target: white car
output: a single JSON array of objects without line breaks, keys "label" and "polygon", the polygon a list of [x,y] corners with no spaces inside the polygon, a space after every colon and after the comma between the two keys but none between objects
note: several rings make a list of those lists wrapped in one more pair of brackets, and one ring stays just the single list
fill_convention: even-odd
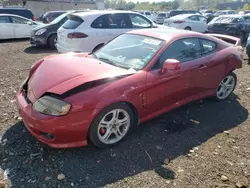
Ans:
[{"label": "white car", "polygon": [[167,26],[173,27],[179,29],[191,30],[193,31],[200,32],[204,33],[207,29],[207,19],[203,16],[195,14],[183,14],[175,16],[174,16],[170,18],[164,20],[164,25]]},{"label": "white car", "polygon": [[158,13],[156,20],[156,23],[159,24],[163,24],[165,19],[166,19],[167,15],[166,12],[160,12],[162,13]]},{"label": "white car", "polygon": [[121,34],[135,29],[142,29],[146,28],[159,27],[149,19],[138,13],[130,11],[95,11],[91,12],[87,12],[75,13],[68,16],[69,19],[58,29],[57,34],[58,37],[56,47],[60,53],[71,52],[90,52],[94,51],[107,42]]},{"label": "white car", "polygon": [[31,34],[31,30],[36,27],[39,23],[33,21],[23,17],[17,15],[7,14],[0,14],[0,39],[4,39],[23,38],[30,38]]}]

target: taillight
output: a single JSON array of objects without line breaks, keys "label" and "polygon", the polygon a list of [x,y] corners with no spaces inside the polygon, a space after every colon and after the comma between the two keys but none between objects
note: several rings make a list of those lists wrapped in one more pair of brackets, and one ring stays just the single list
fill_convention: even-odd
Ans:
[{"label": "taillight", "polygon": [[70,39],[77,38],[86,38],[89,36],[83,33],[77,32],[72,32],[74,33],[70,33],[66,36]]},{"label": "taillight", "polygon": [[186,22],[182,20],[176,20],[178,21],[174,21],[173,23],[180,24]]},{"label": "taillight", "polygon": [[33,14],[32,19],[34,21],[36,21],[36,18]]}]

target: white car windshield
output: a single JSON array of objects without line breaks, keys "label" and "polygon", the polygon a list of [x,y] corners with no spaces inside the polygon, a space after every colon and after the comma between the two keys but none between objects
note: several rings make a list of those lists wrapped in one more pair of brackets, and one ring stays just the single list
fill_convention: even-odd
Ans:
[{"label": "white car windshield", "polygon": [[106,63],[112,64],[112,65],[120,67],[127,69],[133,69],[137,71],[143,69],[149,62],[163,45],[164,45],[164,41],[159,39],[149,37],[140,35],[129,34],[125,34],[116,38],[110,42],[102,48],[93,54],[94,57]]}]

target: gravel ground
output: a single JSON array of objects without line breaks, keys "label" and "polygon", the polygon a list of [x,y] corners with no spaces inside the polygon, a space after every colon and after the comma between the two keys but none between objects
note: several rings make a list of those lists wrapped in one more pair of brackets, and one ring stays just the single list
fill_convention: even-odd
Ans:
[{"label": "gravel ground", "polygon": [[248,111],[250,107],[250,91],[246,91],[250,86],[250,67],[246,60],[242,69],[237,71],[238,79],[238,87],[230,100],[219,103],[208,99],[192,103],[163,115],[142,125],[122,143],[111,149],[101,150],[90,146],[76,149],[60,150],[46,150],[28,133],[18,115],[14,101],[16,92],[20,84],[28,74],[30,66],[38,59],[55,52],[42,49],[35,49],[29,46],[28,41],[19,40],[17,41],[5,41],[0,44],[0,134],[1,141],[0,154],[0,187],[28,188],[81,187],[106,187],[110,188],[125,187],[175,187],[180,188],[237,187],[248,187],[250,183],[250,123]]}]

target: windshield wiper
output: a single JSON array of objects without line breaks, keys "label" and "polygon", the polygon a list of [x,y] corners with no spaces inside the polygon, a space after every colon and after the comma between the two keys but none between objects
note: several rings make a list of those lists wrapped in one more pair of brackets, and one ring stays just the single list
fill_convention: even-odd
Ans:
[{"label": "windshield wiper", "polygon": [[110,61],[109,59],[100,57],[101,58],[96,57],[97,59],[104,62],[112,65],[117,66],[114,62]]}]

